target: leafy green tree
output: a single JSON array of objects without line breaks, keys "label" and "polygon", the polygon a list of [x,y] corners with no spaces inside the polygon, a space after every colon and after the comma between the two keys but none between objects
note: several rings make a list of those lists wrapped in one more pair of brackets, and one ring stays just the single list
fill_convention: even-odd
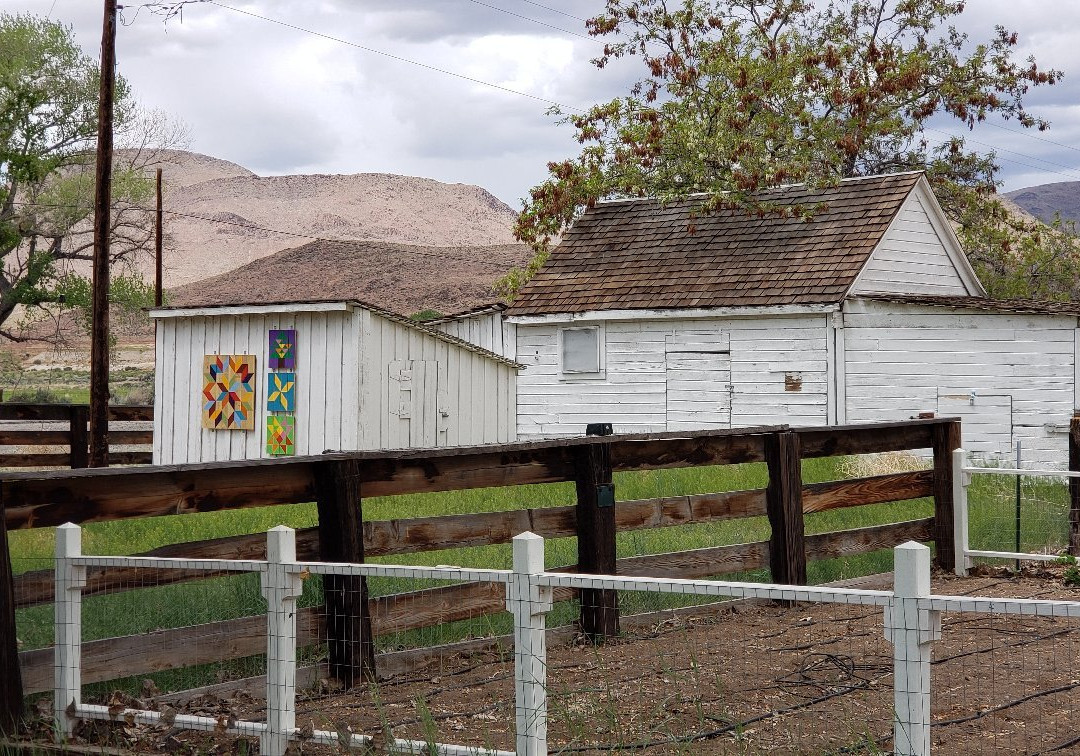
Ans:
[{"label": "leafy green tree", "polygon": [[[993,115],[1041,130],[1049,124],[1027,111],[1022,100],[1032,86],[1055,84],[1063,74],[1014,57],[1017,35],[999,26],[988,41],[973,43],[952,25],[965,3],[945,0],[833,0],[816,4],[800,0],[607,0],[605,12],[587,22],[591,34],[607,39],[603,54],[592,62],[601,69],[616,59],[639,58],[646,71],[625,96],[562,118],[573,126],[582,149],[578,156],[549,164],[550,177],[532,190],[514,229],[517,237],[533,246],[536,256],[527,269],[514,271],[499,283],[511,295],[542,263],[553,240],[585,209],[600,198],[654,196],[669,200],[703,192],[702,213],[732,207],[758,213],[782,211],[754,198],[759,189],[791,182],[825,188],[846,177],[925,169],[949,216],[960,225],[963,241],[980,244],[981,272],[1015,276],[1020,268],[1016,254],[1035,238],[1019,224],[1004,220],[995,194],[998,167],[992,155],[978,155],[958,136],[934,147],[927,136],[930,118],[948,116],[970,129]],[[1075,258],[1071,242],[1058,230],[1044,229],[1041,236],[1058,232],[1059,250]],[[786,210],[812,217],[813,206]]]},{"label": "leafy green tree", "polygon": [[[89,289],[83,272],[92,256],[93,171],[95,159],[99,65],[76,45],[69,26],[30,15],[1,13],[0,18],[0,274],[0,334],[16,340],[29,338],[10,328],[15,321],[47,314],[53,318],[63,311],[88,307],[89,299],[80,295]],[[155,157],[157,148],[177,145],[183,138],[182,128],[168,122],[160,113],[142,111],[136,104],[127,81],[118,77],[115,92],[116,141],[119,147],[114,167],[111,248],[112,263],[120,269],[110,294],[132,306],[153,303],[144,296],[151,288],[141,285],[131,266],[137,252],[148,249],[153,230],[151,214],[144,209],[152,199],[153,187],[145,168]]]}]

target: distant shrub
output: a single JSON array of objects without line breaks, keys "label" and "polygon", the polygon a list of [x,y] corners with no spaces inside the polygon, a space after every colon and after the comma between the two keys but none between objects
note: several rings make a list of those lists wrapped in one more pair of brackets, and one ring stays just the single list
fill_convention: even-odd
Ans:
[{"label": "distant shrub", "polygon": [[424,309],[409,316],[409,319],[420,322],[425,322],[443,317],[444,314],[432,309]]}]

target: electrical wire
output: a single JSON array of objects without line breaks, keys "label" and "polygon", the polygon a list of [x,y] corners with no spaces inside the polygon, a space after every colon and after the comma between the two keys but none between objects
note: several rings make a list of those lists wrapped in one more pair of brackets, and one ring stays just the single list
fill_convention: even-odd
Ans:
[{"label": "electrical wire", "polygon": [[598,41],[586,35],[585,35],[550,24],[535,18],[514,12],[504,8],[486,3],[481,0],[469,0],[474,4],[506,14],[516,18],[520,19],[589,41],[594,43]]}]

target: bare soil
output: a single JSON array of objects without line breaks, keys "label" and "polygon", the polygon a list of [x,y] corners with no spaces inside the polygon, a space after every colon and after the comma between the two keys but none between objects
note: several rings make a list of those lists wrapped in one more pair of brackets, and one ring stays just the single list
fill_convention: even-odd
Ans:
[{"label": "bare soil", "polygon": [[[893,688],[891,647],[884,637],[880,607],[801,604],[790,608],[762,602],[734,602],[710,616],[671,616],[598,647],[580,642],[549,647],[549,745],[551,753],[603,753],[622,751],[662,754],[826,754],[891,752]],[[933,645],[932,687],[933,749],[940,754],[1080,754],[1080,722],[1075,715],[1080,685],[1080,620],[950,613],[944,616],[942,638]],[[513,749],[513,656],[494,653],[443,659],[438,669],[417,669],[363,690],[345,693],[324,680],[298,700],[298,727],[377,734]],[[80,729],[81,742],[127,746],[138,751],[235,753],[258,747],[254,740],[126,725],[119,722],[87,724]],[[1060,567],[1026,571],[1020,578],[988,570],[976,578],[935,577],[934,593],[1078,600],[1080,590],[1063,585]],[[261,702],[241,695],[224,700],[205,695],[177,703],[181,711],[223,717],[262,718]],[[327,747],[300,744],[298,751],[331,752]]]}]

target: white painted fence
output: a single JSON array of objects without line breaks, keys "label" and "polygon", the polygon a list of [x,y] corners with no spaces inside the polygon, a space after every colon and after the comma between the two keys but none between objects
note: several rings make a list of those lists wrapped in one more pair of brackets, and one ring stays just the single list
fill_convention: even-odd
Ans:
[{"label": "white painted fence", "polygon": [[971,548],[969,528],[970,506],[968,492],[974,475],[994,475],[1015,477],[1034,476],[1067,479],[1080,477],[1080,472],[1064,470],[1015,468],[975,466],[967,464],[967,450],[957,449],[952,452],[953,476],[955,573],[959,576],[966,576],[971,568],[973,558],[1011,559],[1021,561],[1042,561],[1051,562],[1059,559],[1060,554],[1011,551],[980,550]]},{"label": "white painted fence", "polygon": [[[498,583],[506,585],[506,607],[514,616],[515,701],[516,751],[512,752],[449,744],[436,744],[437,754],[491,756],[541,756],[547,753],[546,613],[552,608],[552,589],[558,587],[606,589],[804,602],[876,605],[884,608],[884,634],[893,646],[894,700],[894,753],[912,756],[930,754],[930,644],[940,637],[941,611],[1080,618],[1080,602],[959,596],[935,596],[930,594],[930,550],[912,541],[894,548],[894,591],[885,591],[730,582],[548,573],[544,571],[544,540],[528,532],[513,538],[513,570],[296,562],[294,530],[281,526],[268,531],[267,561],[196,560],[137,557],[94,557],[81,555],[81,529],[68,523],[57,529],[56,560],[55,717],[59,737],[70,735],[78,719],[125,720],[153,725],[162,721],[161,712],[132,709],[119,710],[81,703],[81,591],[88,566],[112,566],[259,572],[267,605],[267,722],[220,720],[205,716],[171,715],[173,728],[213,731],[259,736],[261,753],[282,756],[290,741],[302,739],[295,722],[296,682],[296,602],[307,574],[408,578]],[[389,745],[394,753],[428,754],[433,751],[427,742],[397,739]],[[332,746],[340,744],[339,732],[315,731],[303,739]],[[370,736],[352,733],[350,746],[364,746],[373,742]]]}]

